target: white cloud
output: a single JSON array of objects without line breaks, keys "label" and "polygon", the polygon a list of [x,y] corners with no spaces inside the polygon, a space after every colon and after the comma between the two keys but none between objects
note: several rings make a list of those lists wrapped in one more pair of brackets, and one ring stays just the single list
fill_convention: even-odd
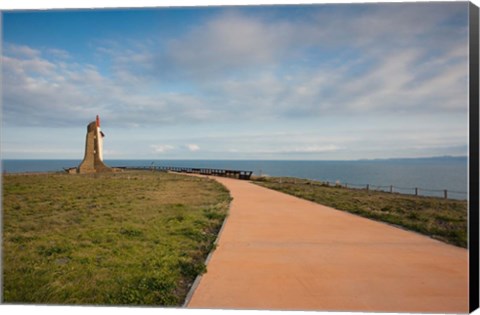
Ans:
[{"label": "white cloud", "polygon": [[63,59],[67,59],[71,58],[71,55],[65,50],[61,49],[52,48],[47,50],[47,52],[53,56],[55,58]]},{"label": "white cloud", "polygon": [[186,146],[188,150],[192,152],[196,152],[196,151],[200,150],[200,147],[196,144],[187,144]]},{"label": "white cloud", "polygon": [[326,152],[337,151],[342,148],[336,145],[311,145],[313,146],[309,146],[300,148],[294,148],[292,151],[296,153],[317,153]]},{"label": "white cloud", "polygon": [[[7,124],[12,124],[30,126],[68,126],[74,124],[82,124],[99,114],[118,125],[128,126],[137,125],[150,125],[158,123],[174,123],[180,121],[205,121],[212,112],[207,107],[203,106],[201,98],[186,94],[152,90],[142,84],[131,84],[103,74],[93,65],[70,63],[63,60],[47,60],[40,52],[26,56],[25,54],[17,55],[17,49],[7,49],[3,57],[3,121]],[[23,47],[21,51],[30,51]]]},{"label": "white cloud", "polygon": [[292,48],[291,39],[295,34],[291,24],[279,22],[267,23],[263,20],[232,12],[227,12],[195,28],[187,35],[171,41],[168,46],[167,57],[174,64],[185,70],[186,74],[202,79],[206,73],[211,77],[227,74],[225,72],[249,70],[253,67],[263,67],[278,60]]},{"label": "white cloud", "polygon": [[284,155],[293,154],[317,154],[328,153],[338,151],[342,149],[340,146],[331,144],[324,145],[320,144],[312,144],[304,146],[299,147],[294,143],[290,143],[280,148],[273,148],[267,144],[264,148],[257,149],[257,151],[253,151],[254,153],[259,154],[280,154]]},{"label": "white cloud", "polygon": [[4,48],[6,50],[10,52],[11,53],[24,58],[35,58],[40,56],[40,51],[38,50],[25,45],[19,45],[11,43],[7,43]]},{"label": "white cloud", "polygon": [[171,151],[175,149],[175,147],[171,145],[159,144],[161,145],[150,145],[150,149],[151,148],[157,153],[165,153],[169,151]]},{"label": "white cloud", "polygon": [[[400,108],[413,111],[465,111],[467,88],[467,36],[461,31],[455,32],[438,26],[451,17],[458,16],[459,5],[452,5],[452,12],[427,5],[371,5],[371,9],[355,16],[349,9],[339,10],[337,15],[331,16],[314,9],[302,19],[282,20],[259,15],[247,15],[240,9],[232,9],[208,19],[202,24],[192,25],[189,32],[160,43],[126,39],[124,43],[111,41],[97,48],[98,55],[112,60],[111,71],[101,71],[94,65],[76,63],[67,57],[69,53],[59,48],[47,48],[43,51],[26,46],[7,44],[3,64],[5,122],[15,121],[27,125],[53,124],[66,125],[83,121],[99,113],[118,124],[129,126],[199,122],[209,122],[213,119],[244,119],[264,121],[280,117],[299,118],[352,112],[396,111]],[[433,45],[424,45],[425,38],[431,39]],[[408,26],[405,19],[411,20]]]},{"label": "white cloud", "polygon": [[[449,27],[467,17],[466,3],[437,5],[429,4],[373,4],[360,10],[351,6],[336,7],[335,14],[313,7],[299,15],[280,18],[272,11],[246,12],[241,7],[217,11],[169,39],[164,37],[152,41],[152,34],[146,34],[145,38],[102,41],[95,41],[95,60],[105,61],[97,65],[76,60],[62,47],[37,48],[9,43],[4,46],[2,75],[3,81],[3,121],[5,125],[70,127],[83,126],[98,114],[113,126],[135,128],[135,132],[154,130],[142,147],[150,153],[182,154],[191,151],[199,155],[210,152],[252,153],[265,154],[303,154],[323,156],[354,149],[361,150],[358,143],[380,150],[384,148],[403,148],[440,147],[443,140],[450,147],[464,145],[465,136],[445,137],[452,130],[466,130],[468,80],[468,39],[465,27]],[[406,134],[397,129],[398,137],[387,134],[384,119],[405,129],[418,130],[410,121],[429,126],[431,133],[423,133],[420,142],[414,139],[420,133]],[[239,126],[225,139],[209,142],[208,135],[199,133],[200,126],[210,126],[220,137],[234,126]],[[170,141],[177,133],[163,133],[168,126],[180,126],[198,137],[180,137],[178,142]],[[371,142],[366,140],[362,127],[369,124],[374,131]],[[346,118],[351,124],[350,134],[336,130]],[[284,124],[293,121],[299,121],[293,128]],[[249,137],[241,127],[253,132]],[[423,122],[411,117],[424,117]],[[158,142],[178,145],[160,144],[148,146]]]}]

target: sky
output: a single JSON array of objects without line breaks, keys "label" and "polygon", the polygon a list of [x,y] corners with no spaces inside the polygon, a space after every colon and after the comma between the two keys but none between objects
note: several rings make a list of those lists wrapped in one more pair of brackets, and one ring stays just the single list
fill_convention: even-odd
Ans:
[{"label": "sky", "polygon": [[86,127],[99,114],[104,134],[104,159],[256,159],[279,160],[346,160],[409,157],[464,156],[468,153],[468,2],[395,3],[182,7],[157,8],[9,11],[2,11],[2,118],[1,153],[3,159],[83,159]]}]

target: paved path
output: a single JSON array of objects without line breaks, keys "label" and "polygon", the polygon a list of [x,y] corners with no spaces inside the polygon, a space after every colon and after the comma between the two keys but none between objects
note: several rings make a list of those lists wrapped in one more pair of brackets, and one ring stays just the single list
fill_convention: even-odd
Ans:
[{"label": "paved path", "polygon": [[243,181],[226,178],[215,178],[229,189],[233,198],[229,216],[220,237],[218,246],[207,266],[208,273],[204,274],[188,305],[193,308],[296,310],[400,312],[468,313],[468,250],[448,245],[427,237],[300,199]]}]

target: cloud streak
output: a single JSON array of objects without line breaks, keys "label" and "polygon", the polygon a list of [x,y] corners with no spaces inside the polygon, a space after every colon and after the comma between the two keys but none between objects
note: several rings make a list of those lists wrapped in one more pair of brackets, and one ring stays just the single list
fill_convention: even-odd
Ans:
[{"label": "cloud streak", "polygon": [[[123,49],[120,43],[113,43],[117,49],[99,47],[97,51],[106,53],[113,61],[110,71],[102,71],[94,65],[68,62],[68,53],[61,49],[49,48],[47,52],[25,46],[8,44],[3,62],[6,122],[18,119],[30,112],[33,119],[21,122],[34,125],[44,123],[48,115],[59,113],[58,119],[49,119],[49,123],[70,124],[73,116],[82,121],[96,112],[102,112],[116,122],[143,124],[190,122],[209,122],[214,116],[224,119],[241,118],[298,117],[334,113],[365,112],[376,110],[447,111],[465,110],[467,86],[466,62],[468,57],[466,35],[462,28],[456,31],[442,30],[441,24],[459,14],[457,6],[452,6],[453,13],[446,10],[431,10],[433,6],[397,5],[377,5],[361,14],[354,15],[347,9],[334,16],[317,9],[301,21],[268,20],[260,15],[249,16],[239,11],[229,11],[191,28],[190,32],[161,44],[164,48],[147,43]],[[433,45],[422,45],[425,37],[432,38]],[[352,51],[349,58],[341,57],[344,51]],[[405,20],[418,21],[412,26],[406,25]],[[53,58],[47,59],[48,52],[53,52]],[[389,42],[379,45],[381,40]]]},{"label": "cloud streak", "polygon": [[[202,126],[219,126],[216,132],[225,133],[225,124],[238,127],[237,134],[229,133],[233,143],[222,142],[223,147],[183,136],[176,145],[166,139],[144,143],[144,150],[155,154],[229,152],[256,152],[260,154],[331,154],[355,149],[354,141],[361,143],[362,139],[336,142],[320,136],[319,125],[329,121],[339,122],[346,117],[350,117],[352,134],[363,134],[362,126],[368,121],[379,135],[385,132],[384,119],[418,130],[415,126],[411,126],[412,117],[421,117],[423,123],[442,137],[449,130],[464,129],[468,106],[468,6],[463,3],[404,3],[400,4],[326,5],[294,7],[292,13],[285,8],[212,8],[208,14],[189,23],[173,35],[145,30],[143,38],[92,38],[88,44],[93,47],[92,55],[80,58],[66,46],[38,46],[11,42],[5,43],[2,59],[3,95],[3,122],[5,126],[47,126],[60,129],[85,124],[98,114],[112,125],[141,132],[142,128],[158,131],[170,126],[179,126],[193,133]],[[282,141],[274,137],[259,137],[248,140],[239,136],[241,128],[258,128],[260,133],[268,134],[272,130],[280,130],[287,122],[300,122],[294,124],[301,134],[307,134],[306,128],[314,129],[314,139],[287,136],[297,130],[284,127]],[[398,140],[406,147],[439,147],[441,141],[429,133],[424,144],[402,135]],[[393,146],[382,136],[377,136],[376,144],[369,143],[370,147]],[[465,145],[466,139],[456,138],[447,144],[451,147]]]},{"label": "cloud streak", "polygon": [[186,146],[189,151],[194,152],[199,151],[200,149],[200,147],[196,144],[187,144]]},{"label": "cloud streak", "polygon": [[150,147],[155,151],[153,152],[159,153],[163,153],[174,150],[175,148],[174,146],[170,145],[151,145]]}]

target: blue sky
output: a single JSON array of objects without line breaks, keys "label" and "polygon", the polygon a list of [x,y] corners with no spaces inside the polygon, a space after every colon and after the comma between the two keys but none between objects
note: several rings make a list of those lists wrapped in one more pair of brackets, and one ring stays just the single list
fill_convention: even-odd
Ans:
[{"label": "blue sky", "polygon": [[86,125],[100,115],[105,138],[104,159],[287,159],[318,160],[468,155],[468,2],[438,3],[337,4],[136,9],[21,11],[4,11],[2,17],[2,158],[83,158]]}]

